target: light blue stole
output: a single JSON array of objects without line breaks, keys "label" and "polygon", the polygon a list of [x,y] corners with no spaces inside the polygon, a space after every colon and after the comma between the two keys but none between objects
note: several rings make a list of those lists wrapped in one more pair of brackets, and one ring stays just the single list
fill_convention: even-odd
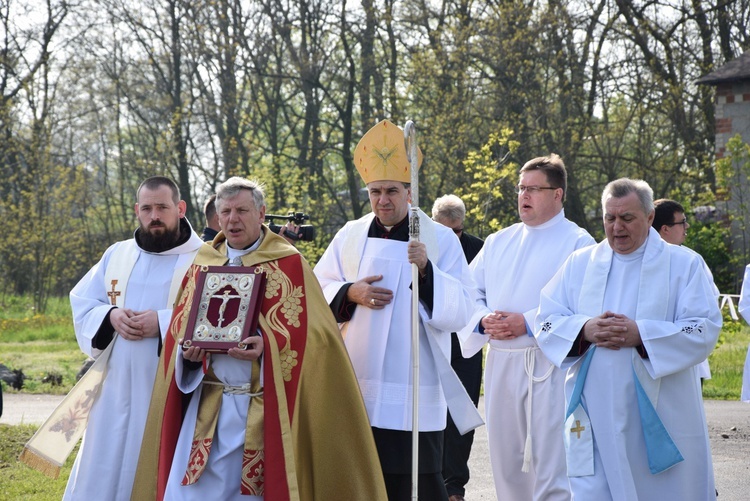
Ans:
[{"label": "light blue stole", "polygon": [[[633,350],[633,374],[640,417],[648,459],[649,469],[652,474],[658,474],[685,460],[656,412],[660,380],[651,378],[636,350]],[[579,362],[577,377],[566,412],[565,440],[569,476],[594,475],[593,452],[593,438],[588,415],[581,402],[581,398],[588,370],[597,347],[592,345]],[[651,229],[641,266],[636,318],[666,319],[669,287],[670,254],[658,234]],[[591,261],[587,267],[579,300],[579,312],[594,317],[602,313],[607,279],[613,256],[613,251],[606,240],[597,245],[591,256]]]}]

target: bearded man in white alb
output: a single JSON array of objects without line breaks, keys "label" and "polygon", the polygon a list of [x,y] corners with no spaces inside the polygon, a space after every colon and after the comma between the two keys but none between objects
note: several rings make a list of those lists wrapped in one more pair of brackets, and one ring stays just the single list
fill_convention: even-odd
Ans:
[{"label": "bearded man in white alb", "polygon": [[167,331],[172,312],[173,301],[183,276],[203,243],[185,218],[186,204],[181,200],[178,186],[170,179],[158,176],[145,179],[138,189],[135,213],[140,224],[132,239],[116,243],[106,250],[100,261],[83,277],[70,294],[76,334],[81,351],[96,358],[110,343],[114,343],[101,393],[91,409],[88,426],[66,488],[64,500],[128,500],[130,496],[159,356],[162,337]]},{"label": "bearded man in white alb", "polygon": [[521,168],[518,189],[518,210],[521,221],[490,236],[470,267],[478,289],[478,297],[471,323],[459,333],[465,358],[471,356],[489,342],[485,373],[485,407],[493,475],[498,499],[555,500],[565,501],[571,498],[566,474],[563,441],[564,373],[552,365],[540,350],[533,335],[533,323],[539,302],[539,292],[573,251],[596,243],[588,233],[565,217],[563,207],[567,186],[567,173],[561,157],[553,155],[532,159]]},{"label": "bearded man in white alb", "polygon": [[607,184],[602,197],[606,241],[573,254],[542,292],[536,334],[540,347],[552,362],[567,369],[566,452],[572,492],[575,498],[598,500],[672,499],[703,501],[715,498],[714,478],[705,416],[696,365],[706,358],[716,343],[723,320],[700,257],[687,249],[665,243],[651,226],[654,217],[653,192],[646,182],[623,178]]}]

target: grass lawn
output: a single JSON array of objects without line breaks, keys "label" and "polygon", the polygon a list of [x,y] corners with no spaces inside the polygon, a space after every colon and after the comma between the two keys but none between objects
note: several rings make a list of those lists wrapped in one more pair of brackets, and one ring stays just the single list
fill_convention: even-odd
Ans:
[{"label": "grass lawn", "polygon": [[703,396],[707,399],[730,400],[739,400],[741,391],[744,365],[750,342],[750,327],[743,322],[734,322],[725,318],[724,326],[717,346],[709,357],[709,363],[712,379],[704,381]]},{"label": "grass lawn", "polygon": [[24,445],[36,430],[37,425],[20,425],[16,426],[0,425],[0,501],[32,500],[37,501],[57,501],[62,498],[78,447],[74,451],[62,469],[58,478],[53,480],[19,462],[17,458],[21,452]]},{"label": "grass lawn", "polygon": [[[86,357],[79,349],[74,332],[69,303],[67,298],[51,298],[49,312],[44,315],[36,314],[31,306],[19,299],[0,305],[0,363],[12,370],[21,370],[26,377],[22,391],[29,393],[66,394],[76,382],[76,375]],[[4,391],[13,391],[4,386]],[[61,377],[61,384],[56,383]]]}]

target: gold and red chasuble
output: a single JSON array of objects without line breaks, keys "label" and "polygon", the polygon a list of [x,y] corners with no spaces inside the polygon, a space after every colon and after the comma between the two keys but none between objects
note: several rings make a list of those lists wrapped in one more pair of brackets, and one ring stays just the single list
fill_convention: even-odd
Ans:
[{"label": "gold and red chasuble", "polygon": [[[275,387],[268,388],[263,397],[253,397],[251,407],[259,407],[265,411],[261,416],[251,410],[248,414],[248,423],[243,461],[242,494],[263,495],[263,485],[271,481],[276,485],[285,485],[287,476],[284,469],[274,468],[270,476],[265,471],[264,465],[266,460],[275,465],[285,464],[287,459],[283,453],[282,431],[288,432],[288,425],[283,427],[279,410],[286,410],[289,422],[292,420],[307,332],[307,313],[302,307],[304,297],[303,276],[299,254],[279,260],[262,263],[267,277],[259,322],[266,351],[271,351],[279,356],[264,357],[264,380],[273,383]],[[205,467],[212,443],[222,394],[222,386],[206,385],[202,392],[197,428],[193,444],[186,474],[182,484],[189,484],[197,481]],[[188,282],[176,308],[170,330],[180,333],[178,340],[184,336],[189,310],[195,291],[195,278],[201,266],[193,265],[186,278]],[[169,336],[164,349],[171,352],[174,348],[175,336]],[[252,393],[259,393],[259,378],[254,376]],[[206,374],[207,379],[219,382],[210,374]],[[279,398],[278,390],[283,390],[284,398]],[[258,432],[262,432],[263,440],[259,440]],[[249,448],[248,441],[257,445]]]},{"label": "gold and red chasuble", "polygon": [[[358,385],[335,321],[312,270],[295,249],[278,236],[266,231],[260,248],[242,257],[244,266],[263,266],[267,279],[258,325],[264,339],[262,397],[252,397],[248,414],[240,489],[243,494],[262,494],[267,501],[312,500],[336,493],[343,499],[383,499],[387,497],[377,454]],[[182,420],[184,396],[179,390],[174,379],[175,352],[187,326],[199,265],[223,265],[227,261],[224,242],[221,233],[213,243],[202,248],[184,279],[166,338],[152,398],[132,499],[163,499]],[[210,455],[210,444],[199,444],[203,457],[195,457],[199,462]],[[218,413],[218,405],[209,405],[207,415]],[[201,400],[200,422],[204,404]]]},{"label": "gold and red chasuble", "polygon": [[[241,488],[243,494],[262,496],[265,477],[264,466],[264,442],[283,436],[280,418],[275,409],[287,407],[290,423],[293,417],[300,370],[305,346],[307,327],[307,315],[301,304],[304,297],[303,277],[299,256],[291,256],[282,260],[267,262],[262,265],[267,276],[267,284],[261,306],[261,314],[264,321],[270,328],[262,329],[266,350],[278,353],[278,357],[266,358],[264,381],[274,381],[279,380],[275,365],[280,369],[286,399],[278,399],[273,387],[266,397],[260,395],[259,362],[253,362],[253,375],[250,392],[254,394],[248,414],[243,461]],[[188,465],[182,484],[187,485],[197,481],[205,468],[210,451],[224,389],[210,371],[205,377],[212,383],[203,387],[196,428]],[[281,443],[270,445],[268,461],[272,464],[283,464],[287,458],[275,456],[275,451],[284,449]],[[277,479],[268,479],[280,483],[287,477],[284,475]],[[263,401],[268,398],[268,407]]]}]

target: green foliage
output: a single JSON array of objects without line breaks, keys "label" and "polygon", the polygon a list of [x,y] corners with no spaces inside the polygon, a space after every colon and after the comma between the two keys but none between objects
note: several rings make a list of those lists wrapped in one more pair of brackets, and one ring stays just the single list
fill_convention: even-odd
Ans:
[{"label": "green foliage", "polygon": [[37,164],[25,169],[19,169],[10,178],[0,182],[9,184],[16,195],[0,199],[0,212],[6,221],[24,221],[14,227],[14,239],[0,239],[0,266],[5,276],[12,280],[4,280],[4,287],[11,286],[15,289],[3,291],[21,294],[30,294],[33,298],[33,307],[42,313],[46,308],[49,295],[64,286],[67,270],[77,265],[77,257],[84,241],[79,218],[74,217],[76,210],[76,197],[84,188],[85,183],[82,169],[56,165],[45,155],[34,155],[32,150],[28,157]]},{"label": "green foliage", "polygon": [[714,276],[714,282],[722,293],[735,293],[734,287],[735,281],[734,273],[735,259],[730,251],[728,244],[730,239],[730,229],[727,225],[720,223],[703,223],[697,221],[691,222],[685,245],[702,256]]},{"label": "green foliage", "polygon": [[[736,134],[727,141],[723,157],[716,162],[716,171],[717,181],[723,190],[730,191],[738,189],[742,180],[742,176],[750,173],[750,144],[744,143],[740,135]],[[736,194],[741,195],[741,193]]]},{"label": "green foliage", "polygon": [[18,461],[19,456],[25,444],[36,431],[37,426],[31,425],[25,425],[11,426],[0,423],[0,486],[0,501],[32,500],[37,501],[55,501],[61,499],[64,492],[74,459],[78,451],[78,445],[73,451],[57,479],[52,479]]},{"label": "green foliage", "polygon": [[750,262],[750,221],[750,194],[747,189],[750,176],[750,144],[744,143],[741,136],[737,134],[728,140],[723,158],[716,161],[716,173],[720,194],[731,200],[735,208],[729,215],[732,226],[739,232],[739,238],[735,240],[733,248],[734,254],[733,265],[743,265]]},{"label": "green foliage", "polygon": [[489,134],[488,139],[478,152],[470,151],[463,163],[466,172],[472,180],[468,189],[457,189],[457,195],[463,199],[467,208],[467,219],[477,223],[476,234],[483,237],[517,221],[516,199],[513,190],[516,183],[519,166],[509,159],[519,146],[518,142],[512,139],[513,133],[508,128]]},{"label": "green foliage", "polygon": [[731,314],[728,307],[725,306],[722,310],[722,327],[715,349],[719,347],[742,331],[745,326],[744,322],[742,320],[736,321],[731,318]]},{"label": "green foliage", "polygon": [[47,310],[43,313],[38,313],[34,307],[33,302],[33,297],[26,295],[5,295],[0,300],[0,334],[8,330],[10,324],[3,324],[2,321],[9,321],[14,320],[22,323],[27,322],[37,322],[41,325],[51,325],[60,322],[70,323],[71,315],[71,308],[68,296],[61,296],[49,298]]},{"label": "green foliage", "polygon": [[[26,393],[45,394],[66,394],[76,384],[76,376],[87,357],[80,350],[74,339],[70,341],[7,341],[0,343],[0,363],[12,369],[20,369],[26,377],[22,391]],[[50,375],[62,377],[61,384],[43,381]],[[72,327],[68,334],[72,335]],[[6,338],[11,336],[1,335]]]},{"label": "green foliage", "polygon": [[[31,294],[37,311],[44,311],[48,297],[65,293],[112,242],[126,238],[133,229],[133,189],[146,176],[162,174],[178,179],[193,223],[199,221],[197,207],[229,174],[257,178],[268,183],[269,209],[278,212],[291,209],[314,213],[319,239],[298,247],[314,262],[334,232],[350,218],[361,215],[362,201],[353,200],[359,182],[350,155],[359,138],[375,121],[386,117],[399,124],[412,117],[417,124],[425,159],[420,203],[425,209],[437,195],[460,192],[470,198],[468,229],[482,236],[516,219],[511,167],[552,152],[562,155],[570,173],[565,215],[594,234],[601,235],[599,197],[605,182],[623,176],[646,178],[659,197],[678,192],[681,200],[714,202],[713,87],[694,85],[695,80],[740,52],[748,1],[665,3],[658,10],[612,0],[582,10],[578,2],[365,2],[359,5],[290,0],[275,10],[260,2],[212,1],[197,9],[189,2],[158,3],[147,7],[131,0],[100,2],[53,2],[55,8],[38,8],[39,1],[18,0],[0,13],[8,51],[0,70],[0,213],[17,237],[0,243],[0,271],[4,279],[0,294]],[[481,144],[504,127],[513,131],[516,148],[501,146],[489,158]],[[84,31],[73,20],[87,18]]]}]

